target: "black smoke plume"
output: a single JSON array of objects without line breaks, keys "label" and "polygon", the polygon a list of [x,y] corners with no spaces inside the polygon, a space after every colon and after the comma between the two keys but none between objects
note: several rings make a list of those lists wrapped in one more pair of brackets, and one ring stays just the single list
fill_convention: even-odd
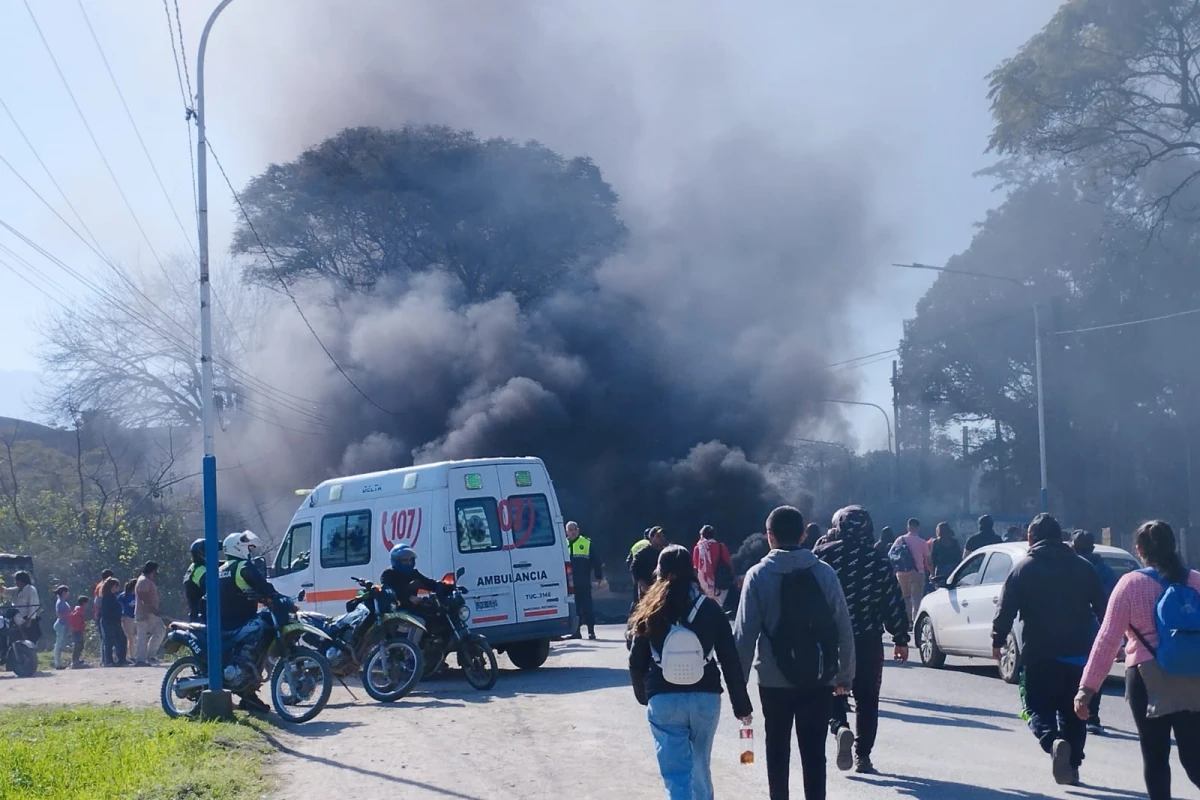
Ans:
[{"label": "black smoke plume", "polygon": [[304,1],[272,23],[278,33],[261,48],[286,62],[305,51],[294,85],[282,82],[268,122],[270,159],[284,160],[346,126],[441,123],[474,129],[478,135],[539,139],[565,156],[592,155],[620,195],[631,239],[624,253],[524,308],[508,295],[470,305],[449,278],[427,274],[333,303],[327,287],[307,286],[299,297],[317,331],[351,376],[389,414],[371,406],[334,370],[290,305],[273,310],[252,373],[299,396],[314,399],[329,429],[311,437],[259,423],[237,439],[247,455],[280,452],[270,481],[281,489],[304,487],[332,475],[452,458],[538,454],[548,463],[567,517],[578,519],[608,555],[623,551],[649,525],[662,524],[676,541],[691,541],[704,522],[732,543],[760,527],[773,503],[798,500],[799,487],[780,485],[769,473],[798,425],[832,424],[823,398],[853,396],[847,376],[824,367],[840,352],[857,298],[869,292],[883,237],[871,205],[868,170],[847,148],[806,144],[802,127],[779,128],[745,100],[753,36],[725,27],[720,15],[677,14],[670,3],[629,5],[623,26],[599,6],[529,2],[494,5],[430,2],[357,4],[316,33],[299,19],[329,7]]}]

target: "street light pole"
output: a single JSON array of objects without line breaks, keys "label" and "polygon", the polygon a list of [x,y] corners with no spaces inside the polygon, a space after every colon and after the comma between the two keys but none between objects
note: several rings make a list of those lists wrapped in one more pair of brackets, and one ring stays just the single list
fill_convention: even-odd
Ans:
[{"label": "street light pole", "polygon": [[896,497],[896,484],[897,480],[896,459],[897,454],[893,446],[893,439],[891,421],[885,409],[878,405],[870,402],[835,399],[823,399],[822,402],[830,403],[872,407],[880,411],[884,418],[887,429],[888,450],[890,458],[890,468],[889,491],[890,499],[894,501]]},{"label": "street light pole", "polygon": [[209,690],[201,696],[201,716],[207,718],[232,718],[232,701],[230,693],[222,688],[221,640],[218,569],[220,548],[217,508],[216,462],[214,450],[215,405],[214,401],[211,302],[210,282],[205,124],[204,67],[208,38],[216,18],[233,0],[221,0],[207,21],[200,39],[197,60],[197,88],[195,113],[197,129],[197,216],[200,270],[201,384],[201,403],[204,452],[202,468],[206,571],[205,582],[206,596],[207,648]]},{"label": "street light pole", "polygon": [[[1037,403],[1039,446],[1040,490],[1039,506],[1042,512],[1048,511],[1048,477],[1044,412],[1044,396],[1042,366],[1042,340],[1038,306],[1035,301],[1034,306],[1035,360],[1035,384]],[[1022,288],[1027,288],[1027,283],[1011,277],[965,270],[960,270],[917,263],[903,264],[894,262],[893,266],[909,269],[917,269],[1005,281],[1015,284]]]}]

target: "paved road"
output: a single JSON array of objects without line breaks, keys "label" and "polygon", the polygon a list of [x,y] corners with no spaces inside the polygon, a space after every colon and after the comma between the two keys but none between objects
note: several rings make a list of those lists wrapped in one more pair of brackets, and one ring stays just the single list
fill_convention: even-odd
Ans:
[{"label": "paved road", "polygon": [[[303,800],[334,795],[362,800],[391,797],[425,800],[575,799],[614,800],[662,797],[644,710],[635,703],[628,682],[621,626],[600,626],[601,641],[557,643],[545,668],[535,673],[519,673],[501,656],[502,675],[493,693],[476,693],[456,674],[421,686],[415,695],[390,707],[373,703],[358,689],[358,703],[342,688],[335,688],[330,707],[315,721],[298,728],[274,727],[271,737],[281,752],[273,767],[279,777],[279,800]],[[946,670],[888,664],[884,679],[881,729],[874,762],[884,775],[870,778],[830,771],[829,798],[851,800],[915,797],[923,800],[1022,800],[1029,798],[1085,798],[1115,800],[1145,797],[1131,719],[1116,686],[1110,686],[1102,714],[1112,733],[1090,739],[1081,787],[1057,787],[1050,778],[1048,761],[1017,716],[1017,691],[996,678],[993,666],[954,659]],[[24,680],[0,673],[0,706],[13,703],[83,702],[156,705],[162,668],[66,671]],[[766,798],[766,786],[760,738],[758,765],[739,766],[736,722],[726,705],[713,754],[717,797]],[[1200,800],[1200,791],[1189,785],[1175,762],[1175,798]],[[802,798],[797,769],[792,797]],[[761,738],[761,714],[755,727]]]},{"label": "paved road", "polygon": [[[601,641],[556,644],[551,660],[537,673],[519,673],[507,665],[493,694],[475,693],[457,675],[423,687],[422,694],[389,708],[363,700],[353,704],[344,689],[336,689],[331,708],[297,735],[281,735],[279,743],[291,757],[279,763],[282,800],[311,800],[313,786],[337,786],[343,796],[365,798],[400,796],[417,799],[580,798],[611,800],[662,796],[643,708],[637,705],[628,684],[621,627],[601,626]],[[884,679],[881,729],[874,762],[884,775],[869,778],[831,770],[828,797],[867,800],[908,796],[929,800],[998,800],[1002,798],[1099,798],[1103,800],[1144,797],[1140,762],[1130,717],[1115,685],[1102,710],[1112,733],[1091,739],[1083,772],[1085,787],[1058,787],[1049,776],[1049,762],[1016,714],[1018,692],[995,677],[995,669],[966,659],[942,671],[889,664]],[[714,778],[718,797],[767,797],[763,763],[747,768],[737,763],[737,725],[726,705],[714,749]],[[1200,791],[1186,783],[1176,763],[1176,798],[1199,799]],[[792,797],[802,797],[797,769]]]}]

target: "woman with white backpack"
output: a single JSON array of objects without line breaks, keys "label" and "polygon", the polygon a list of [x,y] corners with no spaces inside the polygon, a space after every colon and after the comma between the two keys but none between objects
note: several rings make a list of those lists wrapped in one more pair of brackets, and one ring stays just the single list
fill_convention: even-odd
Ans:
[{"label": "woman with white backpack", "polygon": [[647,715],[655,743],[657,758],[669,800],[713,800],[710,763],[712,746],[720,714],[721,676],[723,672],[735,715],[745,726],[751,723],[752,708],[730,624],[718,603],[701,591],[689,550],[674,544],[663,549],[659,557],[655,583],[645,593],[630,619],[631,648],[629,661],[632,684],[638,702],[648,707]]},{"label": "woman with white backpack", "polygon": [[1170,758],[1172,734],[1178,747],[1178,756],[1191,782],[1200,788],[1200,573],[1186,568],[1177,552],[1174,532],[1165,521],[1147,521],[1135,533],[1135,550],[1147,569],[1128,573],[1119,580],[1111,595],[1101,629],[1092,648],[1074,704],[1078,717],[1088,719],[1090,699],[1099,691],[1120,648],[1122,636],[1126,636],[1126,695],[1137,729],[1143,760],[1144,776],[1150,800],[1171,800]]}]

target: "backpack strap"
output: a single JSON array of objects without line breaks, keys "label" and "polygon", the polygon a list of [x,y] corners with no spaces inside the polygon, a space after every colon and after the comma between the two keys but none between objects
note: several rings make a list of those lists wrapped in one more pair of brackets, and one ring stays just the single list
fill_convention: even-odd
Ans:
[{"label": "backpack strap", "polygon": [[1156,659],[1157,655],[1156,648],[1152,647],[1140,631],[1134,626],[1130,625],[1130,628],[1143,647],[1145,647],[1152,657]]},{"label": "backpack strap", "polygon": [[687,619],[688,626],[692,624],[706,596],[701,592],[692,607]]}]

